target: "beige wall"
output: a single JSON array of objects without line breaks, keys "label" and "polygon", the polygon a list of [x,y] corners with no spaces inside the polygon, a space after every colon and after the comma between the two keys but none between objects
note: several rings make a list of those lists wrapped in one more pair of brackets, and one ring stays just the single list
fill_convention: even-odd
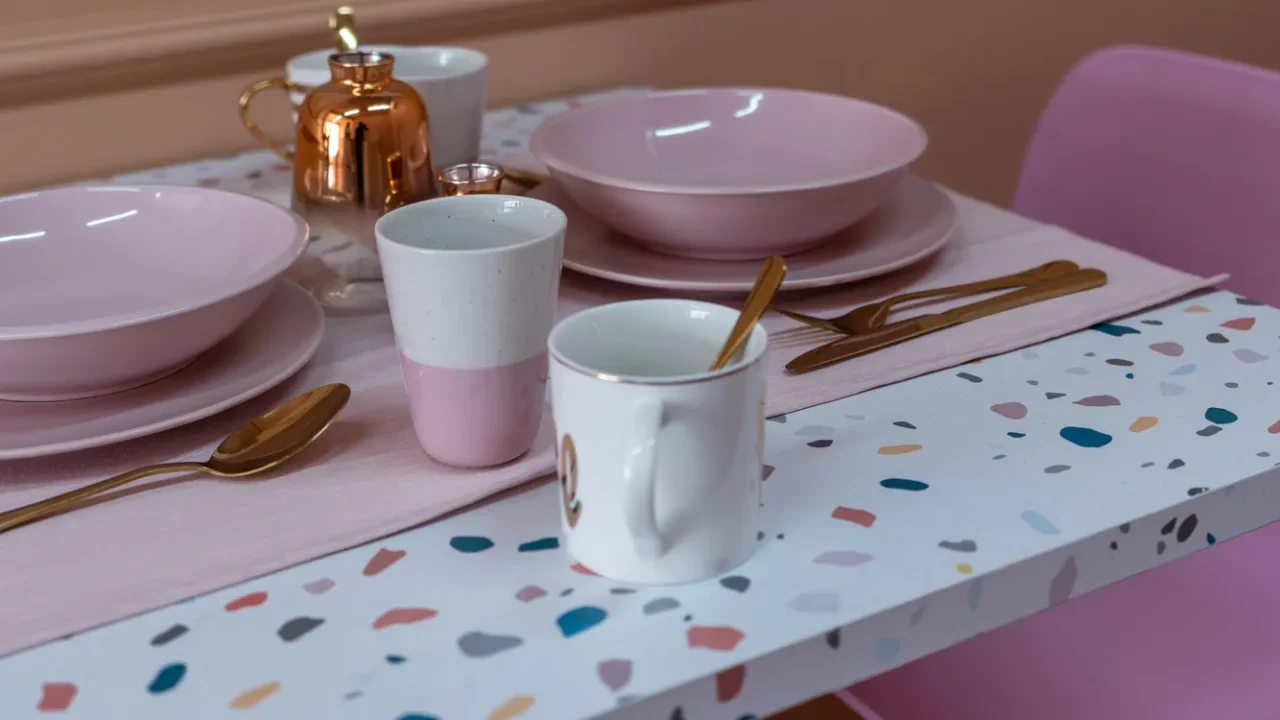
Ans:
[{"label": "beige wall", "polygon": [[[1002,203],[1009,197],[1023,149],[1038,114],[1056,82],[1071,63],[1092,49],[1114,43],[1137,42],[1181,47],[1280,68],[1280,1],[1271,0],[745,0],[483,38],[459,39],[493,56],[492,101],[501,104],[622,84],[644,83],[665,86],[733,83],[796,86],[856,95],[898,108],[920,120],[931,133],[931,147],[918,167],[921,172],[977,196]],[[11,189],[241,150],[252,146],[235,119],[234,98],[245,81],[274,70],[265,66],[260,71],[61,103],[0,109],[0,189]]]}]

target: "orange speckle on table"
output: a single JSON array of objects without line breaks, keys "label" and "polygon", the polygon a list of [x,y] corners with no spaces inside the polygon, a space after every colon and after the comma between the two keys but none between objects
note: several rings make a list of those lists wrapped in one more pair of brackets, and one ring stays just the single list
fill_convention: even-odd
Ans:
[{"label": "orange speckle on table", "polygon": [[522,695],[513,697],[496,709],[488,716],[488,720],[510,720],[524,713],[535,705],[535,698],[532,696]]},{"label": "orange speckle on table", "polygon": [[1277,421],[1268,427],[1268,432],[1271,434],[1280,434],[1280,421]]},{"label": "orange speckle on table", "polygon": [[42,685],[42,695],[37,708],[40,712],[54,712],[67,710],[79,690],[75,684],[67,682],[49,682]]},{"label": "orange speckle on table", "polygon": [[264,700],[272,695],[280,689],[281,685],[278,681],[267,682],[247,690],[234,698],[230,703],[229,707],[232,709],[243,710],[251,709]]},{"label": "orange speckle on table", "polygon": [[1140,433],[1158,425],[1158,418],[1154,416],[1140,416],[1129,426],[1129,430],[1136,433]]},{"label": "orange speckle on table", "polygon": [[591,570],[581,563],[575,563],[570,567],[574,572],[582,575],[593,576],[598,576],[598,574]]},{"label": "orange speckle on table", "polygon": [[688,627],[687,634],[687,644],[692,648],[705,648],[717,651],[731,651],[738,645],[745,636],[743,632],[731,626],[695,626]]},{"label": "orange speckle on table", "polygon": [[1221,324],[1222,327],[1243,331],[1251,330],[1255,326],[1256,319],[1252,317],[1243,317],[1227,321]]},{"label": "orange speckle on table", "polygon": [[408,553],[403,550],[389,550],[381,547],[367,563],[362,572],[364,576],[375,576],[382,572],[403,558]]},{"label": "orange speckle on table", "polygon": [[412,608],[396,608],[386,611],[373,622],[373,629],[382,629],[396,625],[412,624],[435,617],[439,613],[435,609],[421,607]]},{"label": "orange speckle on table", "polygon": [[715,681],[717,702],[726,703],[731,701],[738,696],[744,685],[746,670],[744,665],[738,665],[717,673]]},{"label": "orange speckle on table", "polygon": [[967,563],[960,563],[956,565],[956,570],[962,574],[967,575],[972,574],[974,570],[971,564]]},{"label": "orange speckle on table", "polygon": [[898,455],[911,453],[922,449],[922,446],[918,444],[904,444],[900,445],[890,445],[880,447],[877,452],[881,455]]},{"label": "orange speckle on table", "polygon": [[832,513],[832,518],[850,522],[869,528],[875,523],[877,516],[869,511],[861,509],[839,506]]},{"label": "orange speckle on table", "polygon": [[228,602],[225,606],[225,610],[229,612],[234,612],[245,608],[254,607],[261,605],[267,600],[268,596],[267,592],[255,592],[240,597]]},{"label": "orange speckle on table", "polygon": [[1210,309],[1201,305],[1193,305],[1185,308],[1184,312],[1191,313],[1206,313],[1210,312]]}]

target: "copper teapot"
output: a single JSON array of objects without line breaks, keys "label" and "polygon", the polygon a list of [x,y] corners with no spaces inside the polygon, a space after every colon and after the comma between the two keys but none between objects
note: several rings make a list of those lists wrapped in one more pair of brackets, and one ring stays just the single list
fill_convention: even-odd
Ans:
[{"label": "copper teapot", "polygon": [[337,52],[329,57],[331,81],[310,91],[299,107],[296,144],[293,153],[293,209],[309,223],[313,234],[325,240],[324,246],[338,248],[334,255],[321,258],[340,279],[318,295],[328,305],[377,307],[381,300],[350,301],[347,283],[381,282],[374,232],[374,223],[391,208],[435,197],[428,126],[428,111],[418,93],[410,85],[392,78],[394,58],[385,52],[357,51]]}]

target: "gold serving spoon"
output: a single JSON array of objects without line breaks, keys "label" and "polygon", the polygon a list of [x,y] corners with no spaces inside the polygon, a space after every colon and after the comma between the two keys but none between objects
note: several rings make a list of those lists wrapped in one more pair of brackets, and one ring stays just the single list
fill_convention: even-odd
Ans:
[{"label": "gold serving spoon", "polygon": [[201,472],[224,478],[241,478],[273,468],[290,459],[323,433],[349,400],[352,391],[346,384],[331,384],[313,389],[286,402],[249,422],[228,436],[215,450],[209,460],[203,463],[185,462],[159,464],[127,472],[54,497],[0,514],[0,533],[63,512],[78,502],[142,478],[162,473]]},{"label": "gold serving spoon", "polygon": [[766,259],[761,272],[751,290],[737,321],[731,330],[723,346],[709,370],[714,371],[722,369],[746,339],[765,312],[786,275],[787,268],[783,259],[775,255]]},{"label": "gold serving spoon", "polygon": [[776,311],[791,319],[821,329],[852,335],[867,333],[883,326],[894,306],[913,301],[934,298],[956,298],[999,290],[1031,286],[1043,281],[1061,278],[1076,272],[1079,268],[1076,263],[1064,260],[1055,260],[1040,266],[1014,274],[969,283],[900,294],[881,301],[863,305],[834,318],[824,319],[784,310]]}]

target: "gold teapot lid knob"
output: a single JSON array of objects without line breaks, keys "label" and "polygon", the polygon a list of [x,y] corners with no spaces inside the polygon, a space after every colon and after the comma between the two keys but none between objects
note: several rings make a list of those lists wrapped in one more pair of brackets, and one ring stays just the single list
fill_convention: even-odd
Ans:
[{"label": "gold teapot lid knob", "polygon": [[335,47],[339,52],[355,50],[358,46],[358,41],[355,31],[355,21],[353,9],[348,6],[341,6],[330,16],[329,27],[334,31],[335,41]]}]

